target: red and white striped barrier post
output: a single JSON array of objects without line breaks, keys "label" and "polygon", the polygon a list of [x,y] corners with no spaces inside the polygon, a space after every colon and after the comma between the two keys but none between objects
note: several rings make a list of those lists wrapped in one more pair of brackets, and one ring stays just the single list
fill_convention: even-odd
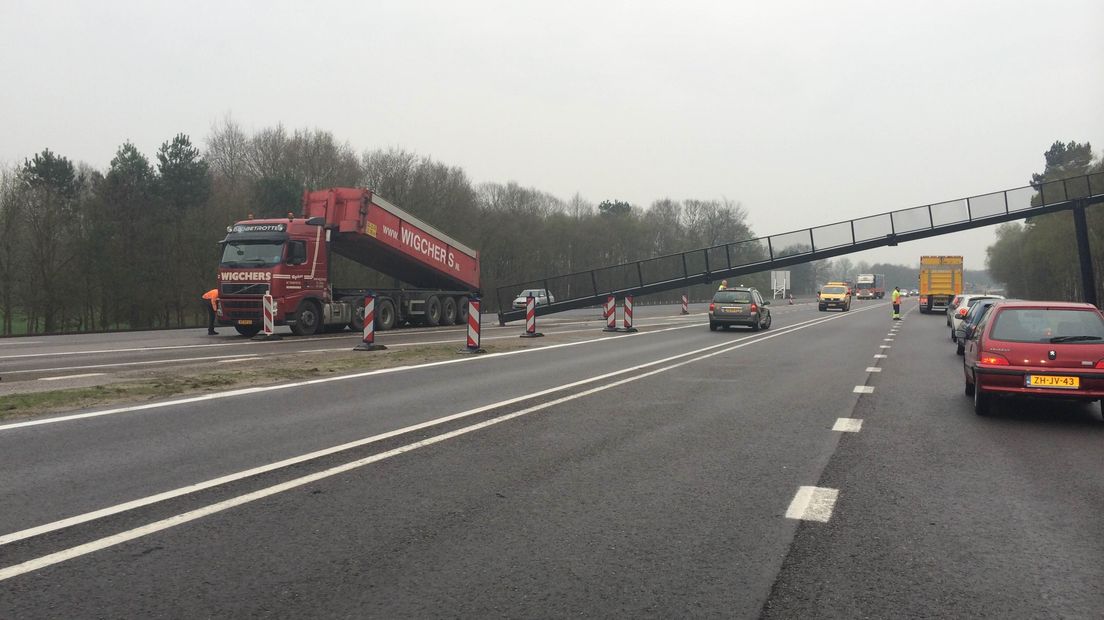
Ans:
[{"label": "red and white striped barrier post", "polygon": [[466,348],[460,349],[459,353],[472,354],[481,354],[487,352],[480,345],[481,316],[480,311],[480,303],[479,299],[472,297],[469,301],[467,336]]},{"label": "red and white striped barrier post", "polygon": [[682,308],[680,313],[683,315],[689,315],[688,304],[688,295],[684,294],[681,297]]},{"label": "red and white striped barrier post", "polygon": [[363,327],[362,342],[353,349],[359,351],[374,351],[387,349],[384,345],[374,343],[374,325],[375,303],[376,296],[369,294],[365,296],[363,308]]},{"label": "red and white striped barrier post", "polygon": [[610,294],[607,298],[603,311],[607,326],[602,331],[610,332],[614,332],[618,331],[616,327],[616,297]]},{"label": "red and white striped barrier post", "polygon": [[544,335],[536,331],[536,317],[535,313],[536,307],[536,300],[534,296],[530,295],[526,297],[526,327],[521,337],[526,338],[542,337]]},{"label": "red and white striped barrier post", "polygon": [[253,338],[257,340],[281,340],[283,337],[274,333],[274,318],[277,312],[276,303],[269,292],[262,296],[262,332]]},{"label": "red and white striped barrier post", "polygon": [[633,327],[633,295],[626,295],[623,302],[623,308],[624,312],[623,317],[623,329],[620,331],[627,332],[637,332],[638,330]]}]

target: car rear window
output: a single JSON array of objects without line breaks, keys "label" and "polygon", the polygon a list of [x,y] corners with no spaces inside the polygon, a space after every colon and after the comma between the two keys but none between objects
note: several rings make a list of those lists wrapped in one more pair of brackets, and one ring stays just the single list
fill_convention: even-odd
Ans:
[{"label": "car rear window", "polygon": [[1089,310],[1008,308],[1000,312],[994,319],[994,324],[990,332],[990,338],[997,340],[1019,342],[1037,342],[1054,343],[1058,342],[1079,343],[1099,343],[1104,340],[1104,322],[1098,313]]},{"label": "car rear window", "polygon": [[822,289],[822,293],[831,294],[842,294],[846,292],[846,287],[838,286],[827,286]]},{"label": "car rear window", "polygon": [[714,298],[714,302],[727,303],[749,303],[753,300],[750,291],[725,291],[716,293]]}]

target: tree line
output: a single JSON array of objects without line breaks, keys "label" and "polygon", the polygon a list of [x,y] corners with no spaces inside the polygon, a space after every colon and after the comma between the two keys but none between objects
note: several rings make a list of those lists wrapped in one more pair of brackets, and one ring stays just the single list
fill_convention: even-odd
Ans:
[{"label": "tree line", "polygon": [[[987,251],[987,266],[993,277],[1006,284],[1008,295],[1019,298],[1070,301],[1084,300],[1072,213],[1064,211],[1004,224],[996,228],[997,240]],[[1045,170],[1031,175],[1031,185],[1039,190],[1043,183],[1104,172],[1104,160],[1094,156],[1090,143],[1055,141],[1044,154]],[[1097,299],[1104,299],[1104,208],[1098,206],[1086,209]],[[1101,192],[1104,178],[1094,177],[1093,191]],[[1032,203],[1038,205],[1038,193]]]},{"label": "tree line", "polygon": [[[3,335],[179,327],[201,325],[204,309],[198,297],[215,285],[220,241],[228,225],[250,217],[277,217],[299,212],[303,190],[342,186],[364,186],[481,252],[483,290],[493,310],[495,289],[498,285],[753,237],[743,207],[728,200],[657,200],[647,209],[611,198],[596,205],[579,195],[566,199],[513,182],[472,183],[463,169],[402,149],[375,149],[359,153],[327,131],[270,127],[249,133],[228,118],[212,128],[202,149],[183,133],[164,142],[151,159],[129,142],[123,142],[104,171],[47,149],[0,173],[0,233],[6,241],[0,249],[0,331]],[[352,286],[394,286],[395,280],[335,256],[334,282]]]},{"label": "tree line", "polygon": [[[202,149],[183,133],[163,142],[151,160],[128,141],[119,146],[107,169],[100,170],[47,149],[0,173],[0,317],[0,334],[50,333],[192,326],[202,323],[201,293],[215,286],[220,241],[228,224],[251,217],[277,217],[299,212],[303,190],[341,186],[368,186],[394,203],[481,252],[483,290],[490,308],[495,309],[494,290],[500,285],[754,238],[745,210],[737,201],[659,198],[646,208],[613,198],[596,204],[577,194],[567,199],[513,182],[473,183],[463,169],[399,148],[358,151],[329,132],[315,129],[289,130],[280,125],[248,133],[228,118],[212,128]],[[1070,249],[1060,214],[1002,227],[988,260],[992,271],[1014,294],[1074,297],[1077,285],[1075,260],[1024,260],[1007,250],[1024,246],[1036,257]],[[808,295],[822,282],[866,272],[886,273],[888,283],[915,281],[915,269],[896,265],[852,264],[846,257],[790,267],[793,292]],[[1092,168],[1090,146],[1071,143],[1048,154],[1048,165],[1039,181]],[[395,280],[335,256],[334,281],[342,285],[392,287]],[[768,273],[740,277],[737,282],[769,290]],[[691,298],[708,298],[715,284],[690,287]],[[1104,229],[1100,214],[1089,214],[1097,244]],[[683,290],[655,296],[674,301]]]}]

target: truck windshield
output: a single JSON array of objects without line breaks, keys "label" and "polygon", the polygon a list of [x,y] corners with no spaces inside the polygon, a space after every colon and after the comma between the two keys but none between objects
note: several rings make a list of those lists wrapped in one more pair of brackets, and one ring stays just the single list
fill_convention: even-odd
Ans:
[{"label": "truck windshield", "polygon": [[282,261],[284,241],[226,241],[220,265],[224,267],[242,267],[273,266]]}]

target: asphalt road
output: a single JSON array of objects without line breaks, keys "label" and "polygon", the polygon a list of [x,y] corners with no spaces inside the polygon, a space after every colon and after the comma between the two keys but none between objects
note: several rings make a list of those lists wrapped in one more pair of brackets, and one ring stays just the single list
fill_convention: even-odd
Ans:
[{"label": "asphalt road", "polygon": [[1104,541],[1098,532],[1104,499],[1104,428],[1097,405],[1012,404],[990,419],[974,416],[942,316],[919,315],[907,300],[905,321],[893,323],[886,303],[857,304],[850,313],[818,313],[813,306],[777,306],[771,330],[709,332],[701,316],[661,321],[636,335],[587,334],[551,340],[547,348],[156,405],[0,426],[0,617],[609,617],[903,617],[907,616],[1096,617],[1104,606]]}]

